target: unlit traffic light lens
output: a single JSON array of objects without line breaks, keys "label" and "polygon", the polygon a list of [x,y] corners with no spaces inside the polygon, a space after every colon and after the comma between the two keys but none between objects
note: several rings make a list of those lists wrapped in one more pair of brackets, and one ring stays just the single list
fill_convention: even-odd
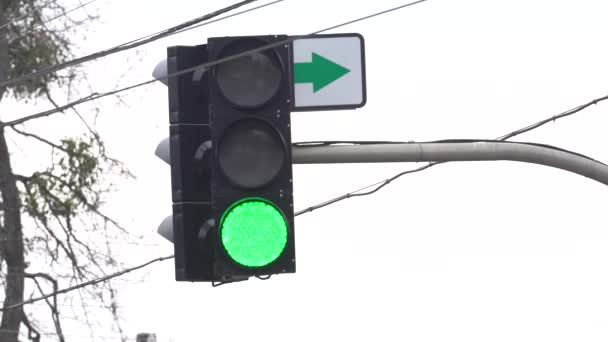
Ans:
[{"label": "unlit traffic light lens", "polygon": [[278,175],[286,161],[286,148],[280,135],[274,127],[262,120],[254,119],[247,119],[238,121],[227,128],[219,141],[217,156],[220,168],[225,177],[235,185],[243,188],[254,189],[262,187],[273,181]]},{"label": "unlit traffic light lens", "polygon": [[[279,92],[283,75],[283,69],[280,61],[276,55],[271,50],[252,53],[217,65],[214,70],[214,75],[220,90],[224,97],[233,104],[243,108],[256,108],[265,104],[269,101]],[[223,49],[221,55],[222,58],[233,56],[248,50],[258,48],[265,45],[263,41],[249,39],[245,39],[234,42]]]},{"label": "unlit traffic light lens", "polygon": [[263,267],[275,261],[281,254],[286,246],[288,230],[286,222],[280,211],[273,205],[263,200],[255,198],[251,198],[238,202],[232,206],[224,213],[221,223],[221,241],[228,255],[237,263],[247,267]]}]

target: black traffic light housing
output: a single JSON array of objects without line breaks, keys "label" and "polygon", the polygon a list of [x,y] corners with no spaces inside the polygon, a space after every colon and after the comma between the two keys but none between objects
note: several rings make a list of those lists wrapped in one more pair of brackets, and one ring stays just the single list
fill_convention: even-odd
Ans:
[{"label": "black traffic light housing", "polygon": [[[168,78],[169,103],[171,172],[173,211],[173,232],[176,280],[181,281],[213,281],[213,247],[211,239],[199,239],[200,228],[212,215],[210,183],[211,179],[210,167],[212,153],[204,153],[206,148],[210,148],[210,139],[208,101],[208,74],[195,71]],[[178,46],[167,48],[167,72],[171,75],[207,62],[206,44],[197,46]]]},{"label": "black traffic light housing", "polygon": [[[222,240],[222,218],[235,203],[252,198],[261,199],[273,205],[282,215],[286,223],[287,233],[284,249],[276,259],[266,265],[253,267],[243,265],[230,256],[223,243],[216,243],[215,275],[223,279],[233,276],[256,276],[295,272],[295,256],[290,116],[290,94],[292,78],[290,46],[286,43],[219,64],[213,67],[209,76],[209,106],[211,137],[215,158],[212,167],[212,203],[218,228],[215,236],[218,241]],[[207,45],[209,61],[212,62],[286,40],[287,36],[229,37],[209,39]]]},{"label": "black traffic light housing", "polygon": [[[221,62],[211,67],[169,78],[170,141],[176,281],[206,281],[229,282],[256,276],[295,272],[295,244],[294,239],[290,120],[292,72],[290,45],[275,43],[286,40],[287,36],[241,37],[210,38],[207,45],[172,47],[168,49],[168,75],[206,63]],[[222,228],[223,220],[244,207],[234,204],[251,203],[252,198],[282,214],[285,228],[284,245],[278,256],[268,263],[251,265],[235,257],[226,246],[230,239]],[[234,58],[230,57],[269,45],[276,44],[272,48]]]}]

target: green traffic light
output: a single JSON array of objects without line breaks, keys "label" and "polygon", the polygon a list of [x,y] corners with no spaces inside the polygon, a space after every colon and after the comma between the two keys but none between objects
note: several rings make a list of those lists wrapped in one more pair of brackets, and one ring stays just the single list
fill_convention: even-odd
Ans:
[{"label": "green traffic light", "polygon": [[227,253],[235,262],[248,267],[263,267],[275,261],[281,254],[286,246],[287,238],[287,224],[281,212],[269,202],[258,198],[249,198],[244,200],[237,202],[224,212],[221,222],[221,241]]}]

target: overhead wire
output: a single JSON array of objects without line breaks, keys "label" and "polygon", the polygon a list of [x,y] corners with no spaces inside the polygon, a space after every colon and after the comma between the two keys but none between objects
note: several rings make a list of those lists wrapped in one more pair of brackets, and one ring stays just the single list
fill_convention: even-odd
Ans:
[{"label": "overhead wire", "polygon": [[99,99],[160,81],[186,74],[191,73],[197,70],[205,69],[227,62],[249,55],[276,47],[282,45],[288,44],[295,40],[314,36],[318,34],[359,22],[392,12],[424,2],[429,0],[418,0],[381,11],[318,30],[308,34],[299,36],[292,36],[286,39],[278,41],[256,48],[208,62],[184,69],[174,73],[169,74],[163,77],[159,77],[104,93],[93,93],[86,97],[55,108],[3,123],[0,127],[21,124],[32,119],[43,117],[60,112],[80,104]]},{"label": "overhead wire", "polygon": [[292,143],[292,146],[303,147],[315,147],[320,146],[341,145],[358,145],[381,144],[394,144],[413,143],[414,141],[365,141],[343,140],[334,140],[330,141],[310,141],[296,142]]},{"label": "overhead wire", "polygon": [[123,51],[141,46],[176,33],[188,27],[211,19],[233,10],[260,0],[245,0],[239,2],[212,12],[153,34],[142,37],[87,55],[54,65],[45,67],[41,69],[28,74],[17,77],[0,83],[0,87],[8,87],[21,82],[25,81],[80,64]]},{"label": "overhead wire", "polygon": [[164,257],[156,258],[142,264],[129,268],[98,278],[65,288],[37,297],[31,298],[27,300],[17,303],[5,306],[0,308],[0,312],[6,311],[43,300],[52,297],[79,289],[88,286],[97,284],[123,275],[143,268],[152,264],[160,262],[174,258],[174,255]]},{"label": "overhead wire", "polygon": [[[293,216],[299,216],[303,214],[309,213],[315,210],[323,208],[341,201],[347,199],[354,197],[360,197],[370,195],[375,193],[395,180],[399,178],[404,175],[419,172],[427,169],[435,165],[444,162],[437,162],[435,163],[430,163],[418,168],[401,172],[396,175],[392,177],[361,188],[331,199],[320,203],[295,212]],[[360,192],[372,188],[372,190],[365,192]]]},{"label": "overhead wire", "polygon": [[608,99],[608,95],[606,95],[579,106],[573,108],[562,113],[540,121],[528,126],[518,130],[509,133],[496,139],[497,140],[507,140],[513,137],[527,132],[542,126],[552,121],[566,117],[577,113],[591,106]]},{"label": "overhead wire", "polygon": [[49,19],[43,21],[35,25],[27,30],[20,32],[12,36],[7,39],[9,43],[14,41],[27,35],[33,32],[40,27],[45,25],[59,18],[66,16],[70,13],[82,8],[98,0],[90,0],[83,4],[78,5],[78,6]]},{"label": "overhead wire", "polygon": [[0,25],[0,30],[13,24],[28,17],[37,11],[40,11],[40,8],[43,8],[52,3],[58,1],[56,0],[50,0],[45,3],[37,8],[35,8],[31,10],[16,18],[15,18],[8,22],[2,25]]},{"label": "overhead wire", "polygon": [[[413,169],[401,172],[390,178],[383,180],[334,198],[295,212],[294,216],[298,216],[330,205],[352,197],[358,197],[370,195],[375,193],[395,180],[405,175],[420,172],[439,164],[448,163],[446,162],[431,162],[423,166]],[[508,139],[530,131],[540,127],[549,122],[557,120],[577,113],[595,104],[608,100],[608,95],[598,98],[549,118],[541,120],[535,123],[492,140],[476,140],[481,141],[495,142],[500,141],[504,142]],[[581,154],[552,146],[543,144],[529,143],[534,145],[547,147],[571,153],[596,161],[596,160]],[[462,141],[462,139],[458,140],[442,140],[445,141]],[[365,192],[360,192],[372,188],[372,190]],[[325,143],[321,141],[311,143]],[[297,145],[300,146],[307,146],[305,145]],[[303,142],[306,144],[310,142]]]},{"label": "overhead wire", "polygon": [[[190,30],[225,20],[234,17],[250,12],[277,4],[287,0],[276,0],[244,10],[227,15],[220,18],[203,22],[193,25],[172,33],[166,36],[167,37],[176,34],[186,32]],[[156,34],[152,34],[142,39],[155,35]]]}]

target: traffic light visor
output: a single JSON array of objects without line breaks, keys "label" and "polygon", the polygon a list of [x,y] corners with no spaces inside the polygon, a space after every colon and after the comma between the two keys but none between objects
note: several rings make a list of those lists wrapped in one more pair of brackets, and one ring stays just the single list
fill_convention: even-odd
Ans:
[{"label": "traffic light visor", "polygon": [[265,200],[257,198],[247,198],[234,204],[227,209],[222,216],[220,232],[222,244],[229,257],[240,265],[254,268],[268,265],[277,259],[286,247],[288,231],[287,224],[283,215],[273,204]]}]

